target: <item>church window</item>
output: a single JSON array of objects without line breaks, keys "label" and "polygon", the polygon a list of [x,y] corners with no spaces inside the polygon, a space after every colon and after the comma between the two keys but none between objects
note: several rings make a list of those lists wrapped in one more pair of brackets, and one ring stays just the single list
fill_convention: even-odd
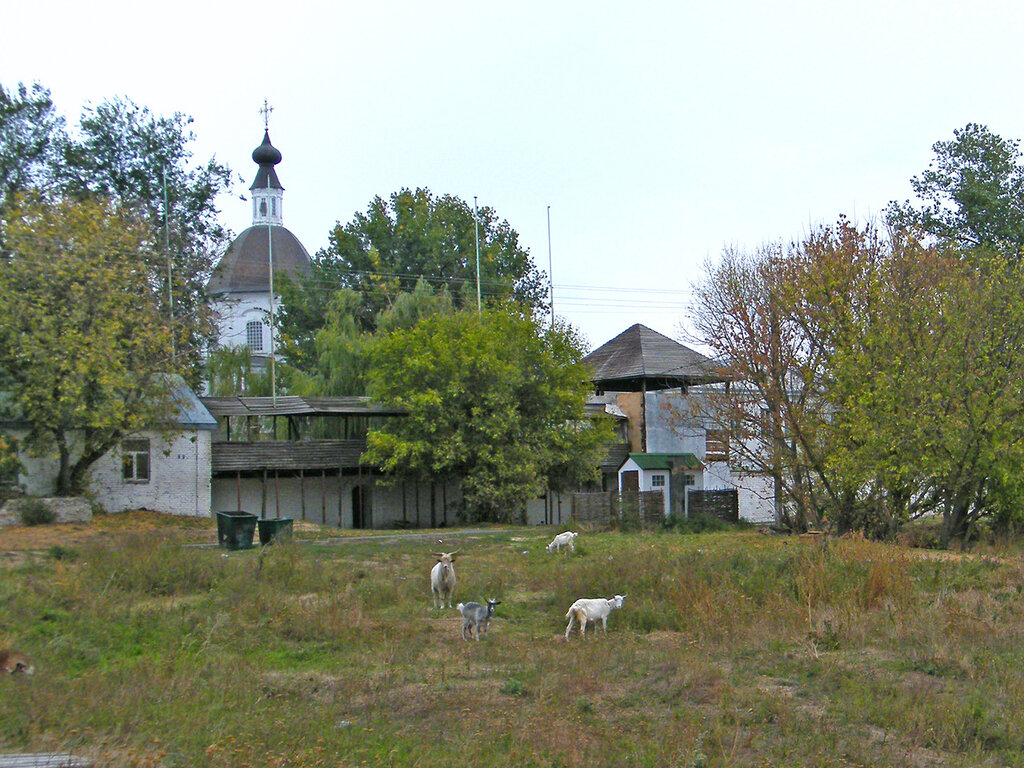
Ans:
[{"label": "church window", "polygon": [[263,351],[263,326],[261,322],[257,321],[247,322],[246,329],[246,342],[250,351],[255,352],[259,352]]},{"label": "church window", "polygon": [[150,439],[131,439],[123,441],[122,448],[122,476],[125,482],[136,483],[148,483],[150,479]]},{"label": "church window", "polygon": [[260,215],[266,216],[267,212],[267,207],[265,198],[260,201]]},{"label": "church window", "polygon": [[277,213],[276,200],[275,198],[271,198],[271,215],[276,217]]}]

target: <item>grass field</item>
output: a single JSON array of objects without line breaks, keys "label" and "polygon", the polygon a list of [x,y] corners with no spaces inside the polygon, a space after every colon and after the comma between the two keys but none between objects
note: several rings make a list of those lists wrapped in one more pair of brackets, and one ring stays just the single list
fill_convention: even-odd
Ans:
[{"label": "grass field", "polygon": [[[856,539],[808,540],[752,533],[586,533],[572,556],[547,555],[550,529],[511,529],[468,535],[443,530],[444,543],[408,537],[326,544],[315,540],[234,553],[190,545],[211,538],[209,520],[114,530],[0,560],[0,642],[34,656],[36,676],[0,678],[0,752],[72,751],[105,766],[906,766],[1024,765],[1024,569],[1016,551],[944,556]],[[462,641],[457,611],[432,609],[428,581],[431,550],[459,548],[457,601],[501,599],[489,633],[479,643]],[[623,609],[612,613],[607,634],[563,640],[565,610],[576,597],[628,594]]]}]

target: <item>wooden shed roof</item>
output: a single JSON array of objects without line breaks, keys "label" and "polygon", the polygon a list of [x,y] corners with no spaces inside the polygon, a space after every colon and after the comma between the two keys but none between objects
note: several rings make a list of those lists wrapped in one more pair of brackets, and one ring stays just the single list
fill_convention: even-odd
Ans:
[{"label": "wooden shed roof", "polygon": [[242,442],[216,441],[212,447],[212,473],[228,473],[265,470],[298,471],[353,469],[360,466],[360,457],[366,446],[365,439],[353,440],[321,440]]},{"label": "wooden shed roof", "polygon": [[253,397],[231,396],[227,397],[202,397],[201,401],[213,416],[269,416],[314,415],[387,416],[406,416],[407,410],[380,406],[373,403],[367,397],[301,397],[297,396]]},{"label": "wooden shed roof", "polygon": [[598,389],[606,391],[650,391],[726,381],[713,360],[641,324],[636,324],[584,357],[584,362],[592,369],[592,380]]}]

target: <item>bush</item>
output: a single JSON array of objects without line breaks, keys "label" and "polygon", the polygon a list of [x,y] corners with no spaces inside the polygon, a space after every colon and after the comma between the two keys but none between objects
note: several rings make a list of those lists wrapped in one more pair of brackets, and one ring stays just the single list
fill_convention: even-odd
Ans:
[{"label": "bush", "polygon": [[20,506],[19,515],[23,525],[28,526],[47,525],[55,522],[56,516],[53,510],[40,500],[36,499],[30,499],[23,502]]}]

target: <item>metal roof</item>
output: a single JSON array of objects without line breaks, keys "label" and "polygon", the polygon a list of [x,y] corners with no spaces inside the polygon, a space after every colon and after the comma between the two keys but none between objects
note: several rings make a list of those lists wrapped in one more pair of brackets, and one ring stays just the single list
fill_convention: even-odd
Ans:
[{"label": "metal roof", "polygon": [[215,268],[208,284],[208,291],[212,294],[257,292],[269,292],[269,271],[270,245],[272,241],[275,274],[281,272],[291,275],[308,273],[310,266],[310,258],[307,251],[295,235],[282,225],[261,224],[252,226],[240,233],[231,244]]},{"label": "metal roof", "polygon": [[713,360],[641,324],[636,324],[584,357],[584,361],[592,371],[592,380],[598,388],[607,391],[646,391],[726,381]]},{"label": "metal roof", "polygon": [[301,397],[297,396],[257,397],[227,396],[229,397],[206,397],[200,398],[203,404],[213,416],[278,416],[303,415],[393,416],[404,416],[409,413],[404,409],[375,405],[367,397]]},{"label": "metal roof", "polygon": [[673,454],[669,453],[628,453],[628,459],[632,459],[642,470],[664,469],[669,470],[678,467],[695,470],[704,468],[704,464],[692,453]]}]

